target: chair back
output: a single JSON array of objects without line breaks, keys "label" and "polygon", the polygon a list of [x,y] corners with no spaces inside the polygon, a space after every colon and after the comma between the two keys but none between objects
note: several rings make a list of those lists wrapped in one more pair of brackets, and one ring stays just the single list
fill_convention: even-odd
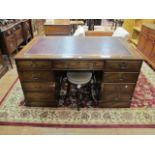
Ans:
[{"label": "chair back", "polygon": [[129,38],[129,34],[124,28],[120,27],[118,27],[114,32],[112,36],[115,37],[120,37],[125,39],[126,40],[130,39]]},{"label": "chair back", "polygon": [[75,36],[84,37],[85,35],[85,31],[83,27],[82,26],[78,26],[74,34],[72,35]]}]

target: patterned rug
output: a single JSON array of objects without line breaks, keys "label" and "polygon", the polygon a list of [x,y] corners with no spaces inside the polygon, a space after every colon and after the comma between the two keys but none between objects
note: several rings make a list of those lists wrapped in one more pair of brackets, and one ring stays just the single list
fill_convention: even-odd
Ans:
[{"label": "patterned rug", "polygon": [[1,104],[0,107],[0,125],[26,125],[31,126],[54,127],[59,127],[68,128],[66,127],[75,128],[73,127],[80,128],[105,128],[103,127],[114,128],[121,127],[126,128],[130,127],[139,128],[154,128],[155,126],[155,74],[153,70],[145,63],[143,64],[139,78],[132,100],[131,108],[122,108],[118,109],[114,108],[109,109],[107,108],[99,109],[101,108],[83,108],[79,111],[75,108],[72,107],[68,108],[63,107],[59,108],[49,108],[31,107],[27,107],[19,103],[24,100],[23,94],[19,80],[17,80],[12,88]]}]

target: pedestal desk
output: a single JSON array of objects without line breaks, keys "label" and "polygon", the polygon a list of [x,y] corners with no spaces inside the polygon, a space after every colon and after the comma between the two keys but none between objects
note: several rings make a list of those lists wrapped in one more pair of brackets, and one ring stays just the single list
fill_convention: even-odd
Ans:
[{"label": "pedestal desk", "polygon": [[142,58],[135,50],[128,46],[128,44],[121,39],[116,37],[71,37],[41,37],[33,39],[21,52],[17,54],[15,58],[17,66],[19,76],[24,94],[25,100],[27,106],[42,106],[57,107],[57,93],[58,95],[57,82],[61,74],[64,74],[68,71],[94,71],[97,77],[97,81],[99,81],[98,87],[100,91],[99,107],[108,108],[117,108],[130,107],[131,100],[135,87],[140,70],[142,62]]}]

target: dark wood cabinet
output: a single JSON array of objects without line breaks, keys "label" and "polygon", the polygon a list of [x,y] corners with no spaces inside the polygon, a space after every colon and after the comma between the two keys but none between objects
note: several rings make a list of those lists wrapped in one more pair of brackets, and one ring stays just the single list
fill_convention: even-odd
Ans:
[{"label": "dark wood cabinet", "polygon": [[155,69],[155,24],[146,24],[142,26],[142,30],[139,37],[138,46],[137,46],[139,50],[143,55],[148,63]]},{"label": "dark wood cabinet", "polygon": [[[30,38],[33,38],[33,33],[32,29],[31,20],[21,20],[13,24],[1,27],[0,28],[0,48],[2,49],[2,53],[7,55],[9,57],[16,51],[17,51],[21,44],[27,43]],[[10,62],[11,64],[11,61],[9,58]]]}]

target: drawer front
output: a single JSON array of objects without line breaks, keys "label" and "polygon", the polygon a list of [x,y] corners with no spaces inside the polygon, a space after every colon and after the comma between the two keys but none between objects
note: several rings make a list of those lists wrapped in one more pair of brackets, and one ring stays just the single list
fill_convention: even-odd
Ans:
[{"label": "drawer front", "polygon": [[38,102],[41,101],[49,102],[54,100],[54,96],[55,96],[54,92],[25,92],[25,95],[26,101]]},{"label": "drawer front", "polygon": [[100,61],[90,61],[86,60],[85,62],[85,60],[81,61],[76,61],[78,60],[72,61],[63,61],[59,60],[61,61],[54,61],[53,63],[53,67],[51,68],[56,69],[77,69],[75,70],[82,69],[90,70],[95,69],[103,69],[104,65],[104,62],[99,60]]},{"label": "drawer front", "polygon": [[111,72],[105,72],[103,77],[104,83],[136,83],[139,73],[127,73],[115,72],[117,73]]},{"label": "drawer front", "polygon": [[108,60],[110,61],[106,61],[105,64],[105,71],[110,72],[116,72],[114,71],[119,72],[139,72],[141,67],[141,61],[131,60],[132,61],[126,60],[122,61]]},{"label": "drawer front", "polygon": [[26,101],[26,106],[37,107],[57,107],[58,105],[56,101],[52,101],[48,102],[47,100],[47,102],[43,101],[42,102],[38,101],[36,102],[28,101],[27,103]]},{"label": "drawer front", "polygon": [[49,61],[45,61],[37,60],[33,61],[29,60],[18,60],[17,63],[18,69],[21,70],[28,70],[43,69],[41,70],[51,69],[51,62]]},{"label": "drawer front", "polygon": [[104,102],[108,102],[115,101],[113,102],[126,101],[130,101],[135,87],[135,84],[104,84],[102,88],[102,99]]},{"label": "drawer front", "polygon": [[49,71],[32,71],[24,72],[26,71],[22,72],[19,72],[19,76],[21,81],[23,82],[26,81],[24,82],[29,81],[43,81],[47,82],[47,81],[51,82],[54,81],[53,74]]},{"label": "drawer front", "polygon": [[131,104],[131,101],[125,101],[121,102],[101,102],[99,103],[99,107],[104,108],[130,108]]},{"label": "drawer front", "polygon": [[55,83],[53,82],[25,82],[27,83],[22,83],[22,88],[26,91],[51,91],[51,92],[55,90]]}]

